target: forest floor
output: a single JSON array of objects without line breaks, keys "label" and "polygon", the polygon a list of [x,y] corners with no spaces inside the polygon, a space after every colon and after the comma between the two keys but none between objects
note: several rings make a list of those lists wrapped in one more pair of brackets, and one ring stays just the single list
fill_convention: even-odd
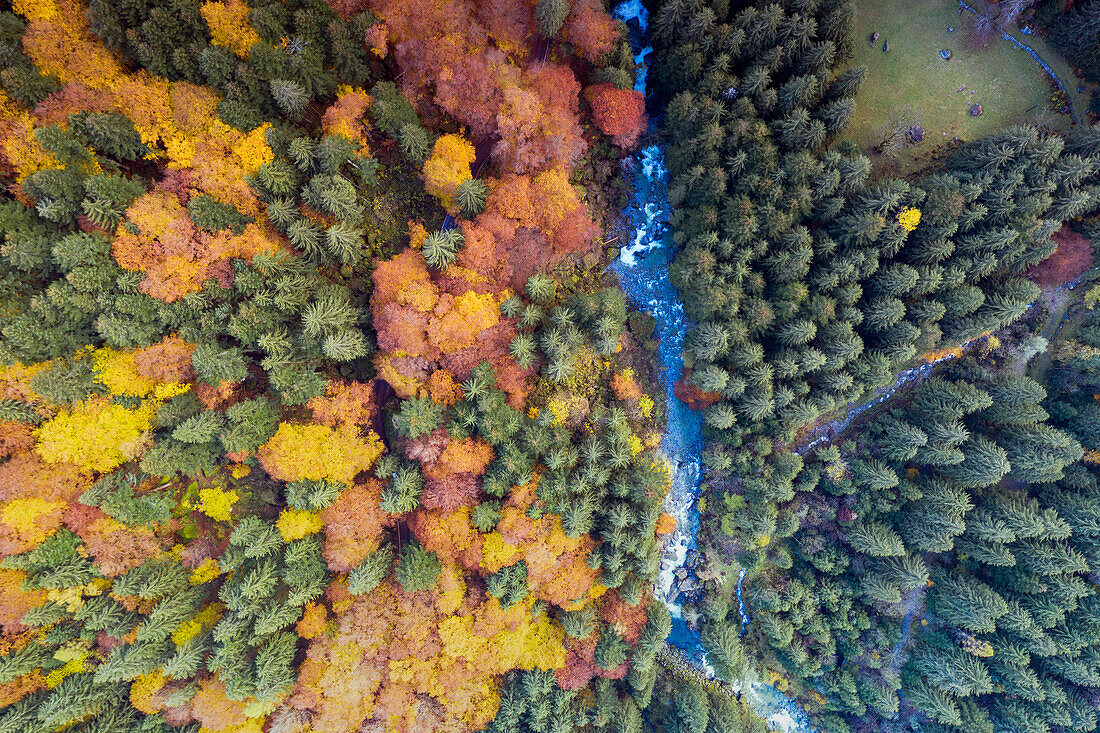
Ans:
[{"label": "forest floor", "polygon": [[[845,134],[873,159],[877,175],[907,175],[928,165],[935,149],[957,138],[970,141],[1016,123],[1041,122],[1054,128],[1069,127],[1070,116],[1055,113],[1048,104],[1054,89],[1049,77],[1027,53],[998,38],[980,51],[972,48],[969,36],[975,14],[959,11],[958,0],[869,0],[857,3],[852,66],[865,65],[869,73],[856,100],[857,107]],[[908,147],[892,158],[872,154],[887,132],[903,114],[918,121],[927,132],[923,143]],[[1019,35],[1014,34],[1033,47],[1059,74],[1069,69],[1038,37]],[[983,114],[971,116],[968,103],[981,104]],[[1077,81],[1070,75],[1062,81],[1075,90]],[[952,52],[949,61],[939,57],[942,49]],[[880,34],[876,43],[870,44],[872,33]],[[889,52],[883,52],[884,43],[888,43]]]},{"label": "forest floor", "polygon": [[1066,317],[1070,306],[1079,298],[1080,292],[1050,288],[1044,288],[1040,299],[1049,310],[1050,315],[1040,334],[1049,342],[1047,350],[1036,355],[1027,365],[1026,372],[1033,380],[1045,385],[1046,375],[1052,364],[1050,350],[1056,337],[1071,338],[1083,320],[1083,315],[1080,313]]},{"label": "forest floor", "polygon": [[924,604],[925,592],[923,588],[917,588],[908,592],[902,622],[902,635],[892,652],[891,662],[893,671],[898,674],[907,657],[906,646],[914,632],[914,625],[920,626],[924,613]]}]

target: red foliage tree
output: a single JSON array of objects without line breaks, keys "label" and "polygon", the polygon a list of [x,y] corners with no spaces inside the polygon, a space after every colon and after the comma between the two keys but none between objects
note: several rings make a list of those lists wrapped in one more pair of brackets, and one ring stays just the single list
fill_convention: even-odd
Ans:
[{"label": "red foliage tree", "polygon": [[558,684],[562,689],[571,690],[577,690],[585,687],[600,671],[594,660],[594,653],[598,635],[594,633],[582,640],[571,638],[567,640],[567,649],[566,666],[555,671],[555,676]]},{"label": "red foliage tree", "polygon": [[591,105],[593,122],[601,132],[611,137],[614,143],[623,148],[632,148],[646,128],[647,120],[644,95],[638,91],[621,89],[612,84],[605,83],[588,87],[585,91],[586,98]]},{"label": "red foliage tree", "polygon": [[481,481],[477,476],[471,473],[449,473],[444,469],[437,472],[430,472],[425,474],[425,485],[420,504],[429,509],[438,509],[448,513],[462,506],[472,506],[476,504]]},{"label": "red foliage tree", "polygon": [[91,523],[80,535],[89,553],[93,556],[97,569],[107,577],[115,577],[141,564],[145,561],[160,554],[163,548],[150,527],[128,527],[105,516]]},{"label": "red foliage tree", "polygon": [[574,0],[571,4],[571,10],[562,28],[561,34],[590,63],[598,63],[605,54],[609,52],[620,37],[616,23],[603,9],[602,4],[596,0]]}]

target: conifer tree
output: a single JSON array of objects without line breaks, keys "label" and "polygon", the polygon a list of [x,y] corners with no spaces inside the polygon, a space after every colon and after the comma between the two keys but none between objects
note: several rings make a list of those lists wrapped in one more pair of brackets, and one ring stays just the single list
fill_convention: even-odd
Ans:
[{"label": "conifer tree", "polygon": [[536,23],[540,34],[545,38],[550,39],[555,37],[561,28],[570,10],[569,0],[539,0],[536,6],[535,15]]}]

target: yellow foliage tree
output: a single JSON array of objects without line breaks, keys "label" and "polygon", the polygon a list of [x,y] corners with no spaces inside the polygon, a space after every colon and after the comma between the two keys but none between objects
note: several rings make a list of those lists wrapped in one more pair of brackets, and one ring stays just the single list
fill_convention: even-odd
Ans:
[{"label": "yellow foliage tree", "polygon": [[48,463],[68,462],[94,471],[107,472],[129,460],[139,457],[150,444],[149,435],[153,417],[163,401],[188,390],[190,385],[173,381],[157,382],[140,374],[135,361],[140,352],[136,350],[120,351],[106,348],[93,351],[91,357],[97,373],[97,380],[107,388],[110,395],[146,398],[134,409],[110,402],[108,396],[82,402],[72,408],[63,409],[34,432],[37,441],[35,452]]},{"label": "yellow foliage tree", "polygon": [[102,400],[84,401],[71,410],[63,410],[54,418],[46,422],[33,433],[38,441],[34,451],[47,463],[72,462],[84,468],[102,472],[110,471],[125,462],[140,456],[149,445],[148,435],[156,404],[148,401],[136,410]]},{"label": "yellow foliage tree", "polygon": [[910,207],[902,210],[898,213],[897,218],[898,223],[905,231],[910,232],[914,230],[921,220],[922,212],[918,209]]},{"label": "yellow foliage tree", "polygon": [[200,12],[210,28],[212,44],[228,48],[241,58],[247,58],[253,45],[261,40],[249,21],[249,5],[243,0],[225,0],[221,2],[214,1],[201,3]]},{"label": "yellow foliage tree", "polygon": [[210,487],[199,490],[200,503],[198,509],[208,516],[216,521],[228,521],[231,517],[233,504],[237,502],[239,497],[233,490],[229,490],[218,487]]},{"label": "yellow foliage tree", "polygon": [[3,529],[8,529],[21,550],[37,546],[56,531],[60,523],[60,513],[66,506],[66,502],[48,501],[40,497],[16,498],[4,506],[0,513],[0,523],[7,526],[0,529],[0,533],[7,534]]},{"label": "yellow foliage tree", "polygon": [[96,379],[107,388],[111,394],[145,397],[155,388],[156,382],[140,374],[137,367],[136,359],[140,352],[136,350],[120,351],[105,347],[93,352],[93,362],[97,375]]},{"label": "yellow foliage tree", "polygon": [[[453,299],[453,307],[449,308],[441,316],[430,320],[427,331],[429,343],[444,353],[453,353],[472,345],[478,334],[498,323],[500,314],[499,304],[492,293],[479,294],[473,291],[469,291]],[[441,297],[437,313],[446,306],[446,301],[451,298],[447,293]]]},{"label": "yellow foliage tree", "polygon": [[423,173],[427,192],[437,197],[443,206],[451,210],[454,205],[453,198],[458,185],[472,177],[470,167],[475,158],[475,150],[471,143],[460,135],[446,134],[436,140],[431,154],[424,165]]},{"label": "yellow foliage tree", "polygon": [[287,508],[282,511],[276,525],[284,540],[290,542],[318,532],[323,528],[324,524],[320,516],[313,512],[291,508]]},{"label": "yellow foliage tree", "polygon": [[372,467],[385,448],[373,430],[361,438],[357,426],[344,424],[335,428],[318,424],[283,423],[279,426],[275,435],[259,449],[258,454],[261,463],[271,476],[279,480],[294,481],[305,479],[351,483],[355,475]]}]

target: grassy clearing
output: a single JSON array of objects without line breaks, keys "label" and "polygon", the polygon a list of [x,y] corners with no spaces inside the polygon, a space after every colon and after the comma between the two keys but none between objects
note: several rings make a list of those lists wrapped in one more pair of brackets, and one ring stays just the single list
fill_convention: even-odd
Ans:
[{"label": "grassy clearing", "polygon": [[[858,106],[845,135],[874,160],[876,172],[905,175],[923,167],[933,149],[956,138],[971,140],[1019,122],[1042,122],[1049,126],[1068,127],[1069,117],[1055,114],[1046,106],[1053,90],[1046,74],[1025,52],[1000,39],[983,49],[973,51],[968,40],[973,13],[959,13],[956,0],[870,0],[856,4],[854,64],[868,67],[868,76],[856,101]],[[907,149],[893,159],[871,154],[896,114],[907,106],[916,112],[926,131],[925,142]],[[969,115],[968,101],[982,104],[983,114],[978,118]],[[947,62],[938,56],[941,49],[949,49],[953,55]],[[881,35],[872,48],[868,40],[875,31]],[[889,52],[882,51],[884,41],[889,43]]]}]

